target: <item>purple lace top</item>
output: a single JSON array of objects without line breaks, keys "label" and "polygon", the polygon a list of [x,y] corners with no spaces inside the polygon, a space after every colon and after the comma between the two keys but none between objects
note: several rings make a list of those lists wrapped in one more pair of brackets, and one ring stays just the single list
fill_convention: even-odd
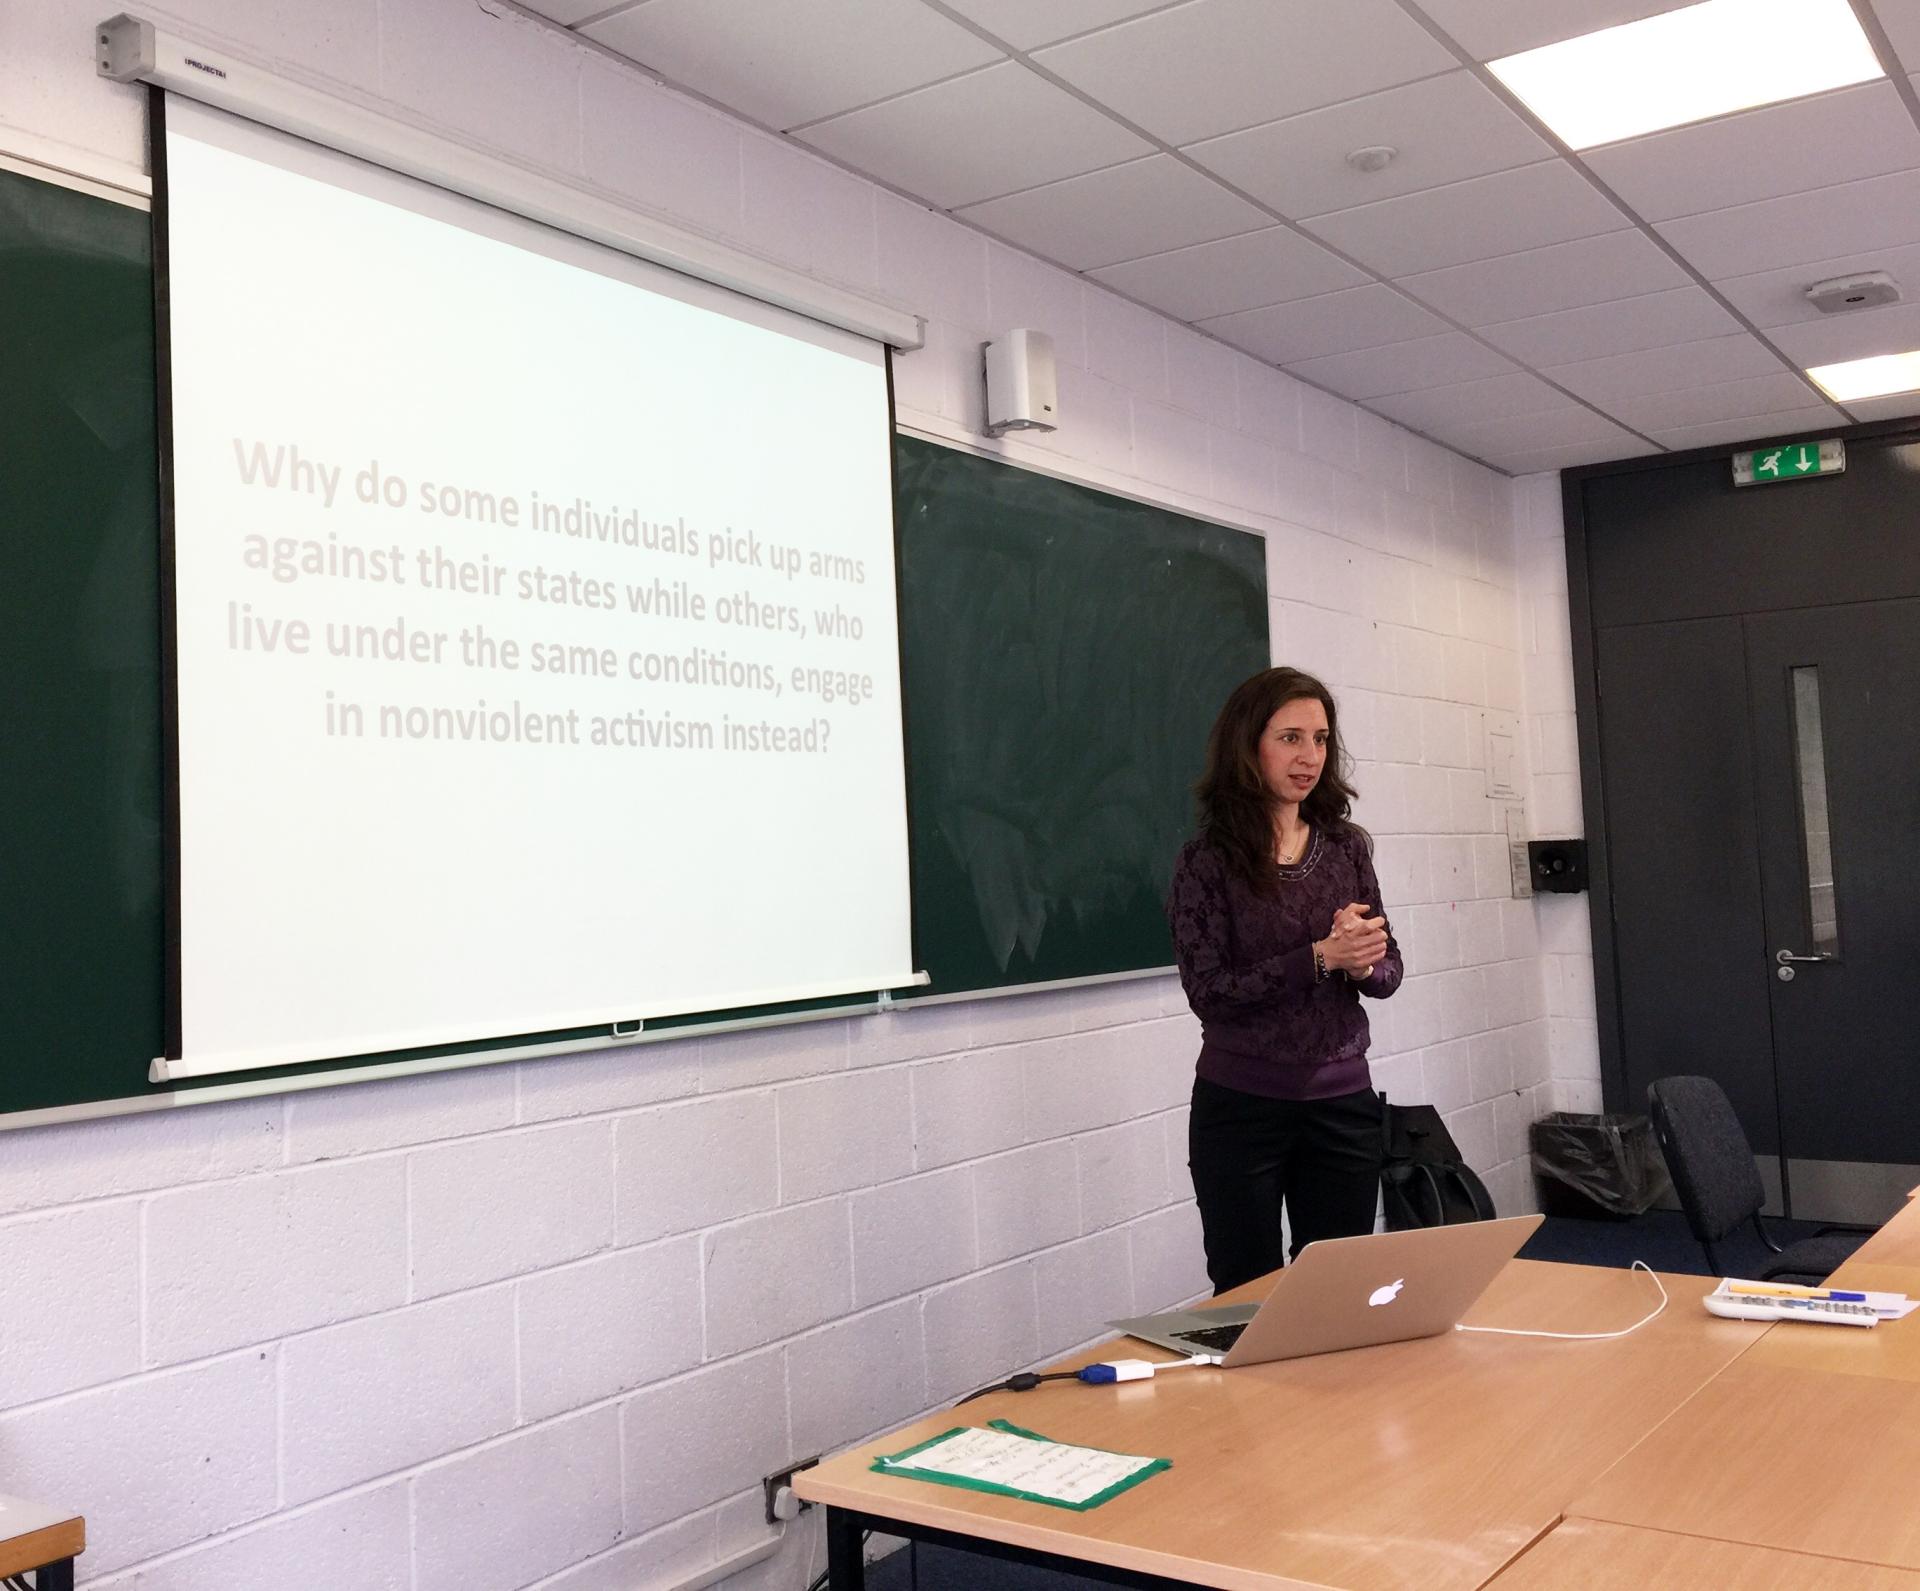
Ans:
[{"label": "purple lace top", "polygon": [[1220,853],[1200,838],[1188,843],[1177,861],[1166,907],[1182,983],[1204,1034],[1196,1071],[1209,1081],[1245,1092],[1291,1101],[1329,1098],[1367,1088],[1369,1025],[1359,997],[1384,998],[1396,991],[1404,974],[1401,953],[1390,933],[1387,955],[1363,981],[1336,973],[1316,982],[1311,944],[1328,934],[1335,914],[1351,902],[1367,902],[1381,915],[1380,891],[1365,842],[1356,832],[1332,838],[1315,829],[1300,863],[1278,869],[1281,885],[1272,895],[1259,895],[1230,871]]}]

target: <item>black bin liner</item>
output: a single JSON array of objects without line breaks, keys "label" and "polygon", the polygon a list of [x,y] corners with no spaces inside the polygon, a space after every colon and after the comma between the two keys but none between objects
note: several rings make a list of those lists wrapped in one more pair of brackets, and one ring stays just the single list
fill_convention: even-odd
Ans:
[{"label": "black bin liner", "polygon": [[1531,1158],[1543,1214],[1594,1219],[1624,1219],[1644,1213],[1670,1190],[1670,1179],[1649,1119],[1645,1115],[1551,1112],[1531,1123]]}]

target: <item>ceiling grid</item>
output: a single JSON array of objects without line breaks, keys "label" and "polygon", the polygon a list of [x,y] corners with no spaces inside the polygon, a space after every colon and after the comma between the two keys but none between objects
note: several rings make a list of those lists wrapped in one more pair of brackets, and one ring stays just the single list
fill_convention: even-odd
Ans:
[{"label": "ceiling grid", "polygon": [[[1487,68],[1502,56],[1683,8],[1684,0],[1153,0],[717,0],[520,0],[526,9],[688,91],[970,225],[1461,452],[1512,474],[1920,412],[1920,393],[1834,405],[1802,373],[1806,366],[1920,347],[1920,307],[1911,302],[1823,317],[1802,296],[1811,281],[1877,269],[1920,283],[1920,0],[1848,0],[1885,77],[1575,152]],[[1377,144],[1397,151],[1382,168],[1363,171],[1345,156]]]}]

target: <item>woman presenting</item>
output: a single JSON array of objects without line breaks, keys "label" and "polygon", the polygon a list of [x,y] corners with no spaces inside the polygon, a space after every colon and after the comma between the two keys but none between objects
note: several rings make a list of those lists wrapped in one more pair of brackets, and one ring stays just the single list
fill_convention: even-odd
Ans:
[{"label": "woman presenting", "polygon": [[1167,907],[1182,983],[1202,1030],[1189,1130],[1189,1162],[1202,1222],[1209,1276],[1219,1293],[1283,1265],[1282,1205],[1290,1226],[1292,1255],[1315,1239],[1364,1234],[1373,1229],[1381,1155],[1379,1102],[1366,1063],[1370,1027],[1359,997],[1386,998],[1399,986],[1404,966],[1382,910],[1367,834],[1349,819],[1355,790],[1346,782],[1334,700],[1319,680],[1293,669],[1274,667],[1242,683],[1228,700],[1210,732],[1205,773],[1197,785],[1199,832],[1178,857]]}]

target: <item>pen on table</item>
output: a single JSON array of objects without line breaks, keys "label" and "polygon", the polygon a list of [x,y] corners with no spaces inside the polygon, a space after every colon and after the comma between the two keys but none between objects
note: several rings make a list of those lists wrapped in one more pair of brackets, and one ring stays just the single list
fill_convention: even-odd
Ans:
[{"label": "pen on table", "polygon": [[1729,1285],[1728,1292],[1739,1295],[1811,1300],[1866,1302],[1866,1294],[1860,1292],[1734,1283]]}]

